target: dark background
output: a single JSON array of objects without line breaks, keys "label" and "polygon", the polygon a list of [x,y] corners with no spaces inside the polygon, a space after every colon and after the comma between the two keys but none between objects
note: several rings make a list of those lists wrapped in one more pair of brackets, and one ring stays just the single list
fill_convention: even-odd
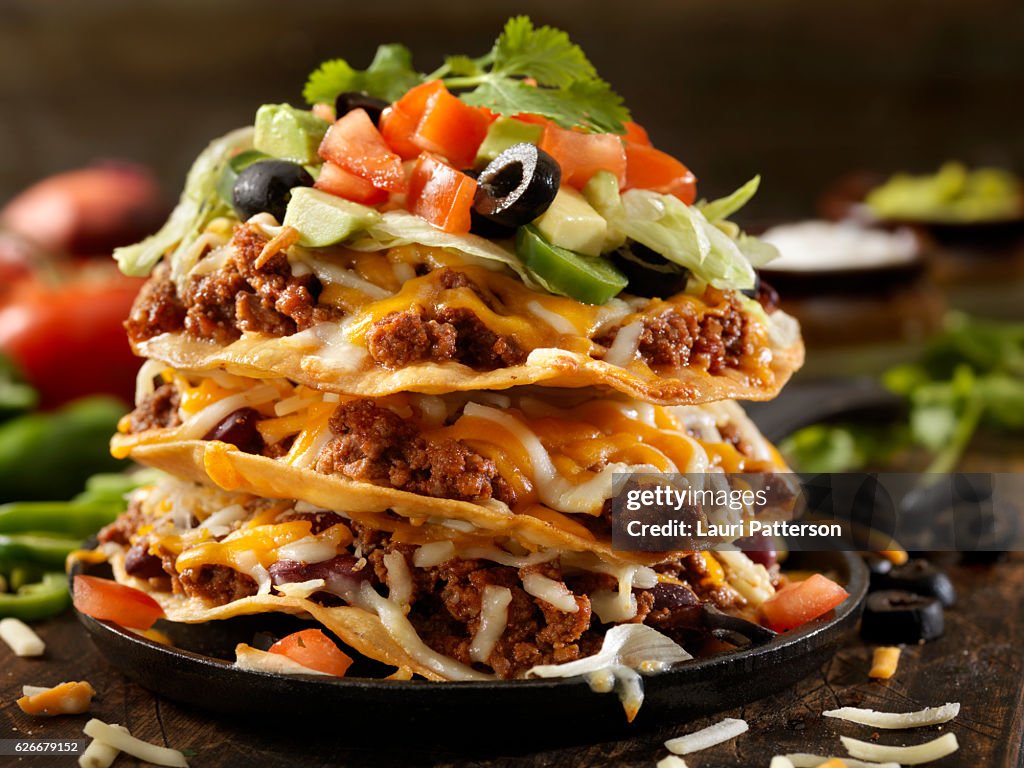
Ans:
[{"label": "dark background", "polygon": [[457,0],[442,3],[321,0],[91,0],[87,2],[1,1],[0,13],[0,202],[40,176],[105,157],[124,157],[153,165],[169,195],[176,196],[189,162],[209,138],[250,120],[261,102],[290,100],[299,104],[305,75],[323,59],[341,55],[364,67],[378,42],[402,41],[413,49],[419,68],[429,72],[446,52],[484,53],[508,14],[522,12],[568,30],[649,129],[656,143],[686,162],[702,180],[701,193],[712,196],[729,190],[757,171],[765,180],[749,218],[809,214],[822,187],[841,173],[857,168],[929,170],[950,157],[1024,171],[1024,3],[1019,0],[773,0],[609,0],[503,3]]}]

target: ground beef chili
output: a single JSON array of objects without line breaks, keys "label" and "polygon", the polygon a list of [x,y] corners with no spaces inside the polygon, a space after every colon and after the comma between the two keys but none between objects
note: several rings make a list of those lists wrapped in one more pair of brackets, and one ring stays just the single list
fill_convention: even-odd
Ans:
[{"label": "ground beef chili", "polygon": [[[736,298],[729,296],[723,309],[716,309],[699,316],[680,307],[673,307],[656,316],[645,319],[638,343],[638,352],[648,365],[654,367],[663,366],[675,368],[687,366],[702,368],[713,374],[721,373],[727,368],[738,368],[744,357],[754,353],[753,344],[748,337],[748,323]],[[620,329],[616,328],[596,340],[599,344],[610,347]]]},{"label": "ground beef chili", "polygon": [[429,442],[419,435],[417,428],[392,411],[377,405],[370,399],[361,399],[340,404],[328,423],[335,436],[320,453],[314,465],[316,471],[326,474],[341,474],[353,479],[433,497],[479,502],[493,497],[511,504],[513,495],[511,488],[499,475],[494,462],[478,454],[461,441],[448,439]]},{"label": "ground beef chili", "polygon": [[130,414],[130,428],[132,433],[138,433],[150,429],[175,427],[181,424],[179,412],[180,394],[175,386],[169,383],[163,383],[150,394],[145,396],[138,406]]},{"label": "ground beef chili", "polygon": [[208,604],[220,605],[254,595],[258,592],[257,582],[249,576],[225,565],[206,565],[195,569],[186,569],[178,575],[178,582],[183,592],[191,597],[198,597]]},{"label": "ground beef chili", "polygon": [[160,264],[154,271],[150,279],[142,288],[125,325],[129,337],[134,341],[142,341],[164,333],[180,331],[184,326],[186,310],[177,294],[175,284],[171,281],[169,267],[165,264]]},{"label": "ground beef chili", "polygon": [[126,325],[130,338],[136,343],[166,332],[186,331],[191,336],[226,343],[235,340],[244,332],[257,332],[277,336],[288,335],[325,320],[338,319],[340,310],[316,303],[322,286],[314,275],[294,276],[285,253],[279,252],[257,268],[256,261],[268,241],[255,227],[243,224],[236,228],[230,245],[231,253],[222,267],[208,274],[193,276],[183,298],[179,296],[165,266],[159,267],[141,294]]},{"label": "ground beef chili", "polygon": [[489,370],[522,364],[526,359],[526,354],[512,337],[494,333],[469,308],[445,307],[438,310],[415,307],[404,311],[390,313],[373,324],[366,338],[368,352],[375,362],[387,368],[398,368],[417,363],[455,361],[478,370]]}]

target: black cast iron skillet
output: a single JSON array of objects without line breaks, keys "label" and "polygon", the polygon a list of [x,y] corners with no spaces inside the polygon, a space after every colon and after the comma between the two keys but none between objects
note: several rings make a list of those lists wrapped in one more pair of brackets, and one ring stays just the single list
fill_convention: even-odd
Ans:
[{"label": "black cast iron skillet", "polygon": [[[845,586],[851,596],[834,611],[791,632],[779,634],[748,632],[752,640],[745,648],[679,664],[667,672],[644,678],[646,697],[637,719],[629,725],[615,693],[595,694],[581,678],[474,682],[391,681],[360,676],[374,671],[369,663],[359,659],[344,679],[315,676],[289,676],[238,670],[230,665],[237,642],[253,643],[255,634],[266,631],[278,636],[302,627],[300,620],[282,615],[248,616],[196,625],[159,621],[156,626],[170,637],[175,647],[163,646],[113,624],[78,615],[99,651],[116,667],[143,686],[168,699],[231,715],[252,716],[280,725],[292,719],[308,727],[312,722],[343,723],[346,740],[370,741],[395,738],[397,727],[406,739],[422,733],[433,744],[467,746],[480,741],[495,749],[506,737],[521,747],[524,738],[534,745],[612,738],[658,723],[682,721],[756,700],[791,686],[830,659],[845,636],[856,626],[868,584],[867,568],[856,553],[841,552],[793,553],[786,567],[829,572]],[[720,633],[733,631],[719,615],[708,620]],[[76,566],[72,573],[103,574],[103,566]]]}]

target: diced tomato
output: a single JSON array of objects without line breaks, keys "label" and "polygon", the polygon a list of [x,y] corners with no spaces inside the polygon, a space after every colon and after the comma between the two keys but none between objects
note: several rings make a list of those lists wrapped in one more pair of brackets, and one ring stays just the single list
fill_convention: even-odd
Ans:
[{"label": "diced tomato", "polygon": [[594,174],[602,170],[611,171],[617,178],[620,185],[625,184],[626,164],[626,157],[622,142],[619,136],[611,134],[591,134],[578,131],[564,129],[549,123],[545,126],[541,141],[540,148],[548,152],[560,164],[563,182],[580,190]]},{"label": "diced tomato", "polygon": [[281,654],[306,667],[326,674],[343,677],[354,660],[343,652],[320,629],[308,629],[288,635],[270,647],[269,652]]},{"label": "diced tomato", "polygon": [[376,205],[385,201],[388,197],[388,193],[384,190],[375,188],[369,181],[350,173],[334,163],[327,161],[322,166],[320,175],[314,185],[318,189],[333,195],[366,205]]},{"label": "diced tomato", "polygon": [[468,105],[442,87],[429,98],[422,118],[412,138],[412,142],[423,150],[444,156],[455,168],[466,168],[472,165],[479,147],[486,135],[490,121],[487,115],[478,108]]},{"label": "diced tomato", "polygon": [[383,111],[379,121],[380,131],[387,144],[404,160],[415,159],[422,150],[412,139],[426,110],[428,101],[436,94],[447,89],[440,80],[433,80],[410,89],[403,97]]},{"label": "diced tomato", "polygon": [[369,181],[374,187],[391,192],[402,192],[405,188],[405,177],[401,158],[390,149],[364,109],[354,109],[335,122],[327,132],[319,148],[319,154],[325,160],[331,161],[350,173]]},{"label": "diced tomato", "polygon": [[475,180],[425,152],[418,159],[413,170],[407,197],[407,206],[409,210],[444,231],[461,234],[469,232],[471,224],[471,211],[477,186]]},{"label": "diced tomato", "polygon": [[551,125],[556,125],[552,120],[542,115],[526,113],[515,114],[514,119],[527,123],[544,126]]},{"label": "diced tomato", "polygon": [[144,630],[148,629],[160,618],[164,617],[164,611],[154,599],[140,590],[120,584],[111,580],[91,576],[79,575],[74,577],[73,590],[73,604],[78,611],[99,620],[108,620],[125,627]]},{"label": "diced tomato", "polygon": [[647,189],[675,196],[688,205],[692,204],[696,198],[696,178],[685,165],[673,157],[653,147],[624,140],[626,159],[626,183],[624,189]]},{"label": "diced tomato", "polygon": [[647,146],[652,146],[652,143],[645,128],[638,124],[632,121],[626,121],[624,124],[626,134],[622,137],[624,141],[629,141],[637,144],[641,144]]},{"label": "diced tomato", "polygon": [[815,574],[806,580],[787,586],[763,603],[761,607],[765,625],[775,631],[785,631],[802,625],[828,612],[843,602],[848,596],[848,592],[842,587],[821,574]]}]

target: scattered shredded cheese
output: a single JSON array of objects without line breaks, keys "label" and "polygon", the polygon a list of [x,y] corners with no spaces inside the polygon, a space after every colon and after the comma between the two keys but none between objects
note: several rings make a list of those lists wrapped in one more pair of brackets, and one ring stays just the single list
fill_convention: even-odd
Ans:
[{"label": "scattered shredded cheese", "polygon": [[641,335],[644,328],[642,320],[637,320],[621,328],[615,338],[604,357],[604,362],[620,367],[625,367],[636,357]]},{"label": "scattered shredded cheese", "polygon": [[901,653],[900,647],[879,647],[874,650],[872,666],[868,674],[869,677],[875,679],[889,679],[893,677],[897,669]]},{"label": "scattered shredded cheese", "polygon": [[795,768],[794,764],[787,756],[781,755],[775,755],[772,759],[768,768]]},{"label": "scattered shredded cheese", "polygon": [[52,716],[70,714],[81,714],[88,711],[92,699],[96,692],[87,681],[62,683],[50,689],[45,689],[33,694],[26,694],[17,700],[18,707],[27,714],[38,716]]},{"label": "scattered shredded cheese", "polygon": [[916,765],[940,759],[957,751],[960,747],[954,733],[948,733],[931,741],[911,746],[893,746],[867,742],[844,736],[840,737],[843,745],[852,756],[860,759],[878,761],[889,760],[904,765]]},{"label": "scattered shredded cheese", "polygon": [[[97,739],[93,739],[79,757],[78,762],[80,768],[109,768],[120,754],[120,750]],[[125,734],[130,735],[129,731],[123,726],[111,723],[111,727],[120,731]]]},{"label": "scattered shredded cheese", "polygon": [[180,751],[152,744],[133,737],[126,729],[121,729],[96,719],[91,719],[86,725],[83,730],[86,735],[139,759],[143,761],[173,768],[188,768],[188,762]]},{"label": "scattered shredded cheese", "polygon": [[747,731],[750,727],[745,720],[740,720],[736,718],[725,718],[725,720],[677,738],[671,738],[665,742],[665,748],[674,755],[687,755],[704,750],[733,738]]},{"label": "scattered shredded cheese", "polygon": [[848,768],[847,763],[839,758],[832,758],[818,765],[817,768]]},{"label": "scattered shredded cheese", "polygon": [[721,721],[698,731],[666,741],[665,746],[672,754],[684,755],[703,750],[735,738],[748,730],[749,726],[745,720],[732,718],[726,718]]},{"label": "scattered shredded cheese", "polygon": [[903,713],[880,712],[863,708],[846,707],[822,712],[823,716],[840,719],[872,727],[884,729],[906,729],[933,725],[949,722],[959,714],[960,704],[954,702],[913,712]]},{"label": "scattered shredded cheese", "polygon": [[656,763],[656,768],[688,768],[687,764],[682,758],[675,755],[669,755]]},{"label": "scattered shredded cheese", "polygon": [[34,657],[43,655],[45,651],[45,643],[30,627],[20,620],[15,618],[0,619],[0,637],[18,657]]},{"label": "scattered shredded cheese", "polygon": [[44,687],[28,685],[23,685],[22,690],[24,696],[33,696],[37,694],[42,693],[52,689],[49,687]]}]

